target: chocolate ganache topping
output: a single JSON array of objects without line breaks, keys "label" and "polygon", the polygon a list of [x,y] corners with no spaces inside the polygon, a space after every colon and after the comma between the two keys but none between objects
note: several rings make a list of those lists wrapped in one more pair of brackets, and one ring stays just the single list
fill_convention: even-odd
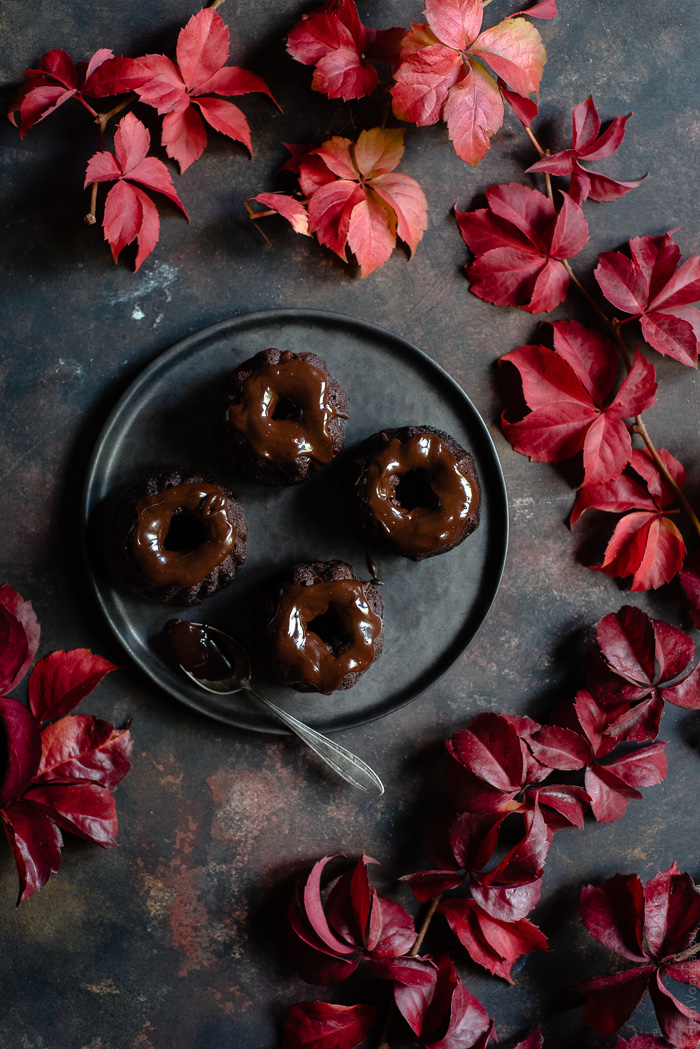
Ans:
[{"label": "chocolate ganache topping", "polygon": [[334,455],[333,438],[329,431],[329,424],[338,413],[330,403],[328,378],[317,367],[285,350],[278,363],[265,365],[250,376],[243,385],[240,402],[229,406],[227,416],[230,426],[242,434],[259,457],[280,462],[292,462],[301,455],[320,465],[330,462]]},{"label": "chocolate ganache topping", "polygon": [[[479,486],[462,472],[453,453],[436,433],[424,432],[402,441],[394,437],[368,460],[355,480],[358,496],[369,506],[378,534],[390,540],[396,550],[408,556],[426,553],[454,542],[460,534],[469,515],[475,511],[479,500]],[[402,500],[400,485],[403,478],[411,478],[413,494]]]},{"label": "chocolate ganache topping", "polygon": [[[375,641],[382,632],[382,620],[369,606],[365,592],[365,585],[361,580],[342,579],[338,580],[320,580],[310,585],[287,583],[280,587],[276,611],[268,629],[278,673],[288,683],[303,682],[314,686],[325,695],[337,690],[347,673],[365,671],[375,659]],[[314,621],[327,616],[332,624],[326,631],[332,635],[327,642],[313,630]]]},{"label": "chocolate ganache topping", "polygon": [[[142,498],[136,505],[137,521],[133,531],[131,548],[133,556],[144,577],[153,584],[177,584],[184,587],[195,586],[224,560],[233,548],[236,540],[236,529],[229,517],[225,497],[216,485],[207,483],[188,483],[172,486],[155,495]],[[198,540],[192,549],[168,549],[168,538],[174,518],[189,514],[193,532]]]}]

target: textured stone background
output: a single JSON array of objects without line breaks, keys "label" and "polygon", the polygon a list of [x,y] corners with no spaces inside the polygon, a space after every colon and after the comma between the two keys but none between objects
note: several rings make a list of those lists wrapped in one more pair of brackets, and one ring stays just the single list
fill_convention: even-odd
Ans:
[{"label": "textured stone background", "polygon": [[[378,804],[329,779],[298,746],[225,729],[175,704],[128,668],[103,683],[85,708],[120,724],[133,715],[134,769],[118,791],[121,847],[107,854],[71,838],[64,850],[62,867],[44,891],[15,913],[15,873],[8,848],[0,855],[0,1045],[10,1049],[273,1049],[289,1003],[319,996],[291,973],[281,948],[283,916],[293,877],[321,853],[367,851],[385,863],[380,878],[417,868],[417,827],[441,801],[440,742],[482,709],[542,714],[576,687],[586,625],[630,599],[613,582],[576,562],[585,529],[571,537],[565,523],[573,500],[568,471],[529,463],[511,450],[497,428],[502,402],[494,360],[534,336],[537,322],[526,313],[487,306],[470,295],[461,269],[467,254],[449,209],[468,205],[488,184],[515,179],[535,157],[516,120],[510,117],[476,172],[456,159],[443,128],[409,129],[403,170],[420,179],[430,202],[431,226],[410,265],[399,250],[382,270],[363,282],[326,251],[270,219],[268,249],[244,219],[243,199],[277,185],[272,175],[286,155],[279,142],[322,138],[377,123],[376,103],[331,103],[309,91],[311,72],[285,57],[282,40],[305,6],[296,0],[229,0],[220,10],[231,30],[233,61],[264,75],[286,113],[256,95],[241,101],[254,129],[255,159],[214,133],[205,156],[176,183],[193,220],[189,226],[165,205],[160,244],[138,274],[113,264],[99,229],[83,225],[82,171],[97,142],[93,126],[77,106],[67,105],[21,140],[8,122],[0,123],[4,233],[0,441],[0,576],[33,602],[43,622],[42,651],[88,645],[118,662],[122,657],[86,592],[76,522],[85,465],[104,417],[143,366],[183,336],[236,313],[288,305],[336,310],[380,323],[416,343],[453,373],[487,420],[504,466],[513,533],[505,577],[493,611],[475,644],[436,687],[399,713],[342,737],[378,769],[389,788]],[[676,237],[685,254],[700,251],[700,119],[697,90],[700,7],[695,0],[560,0],[560,19],[540,24],[549,52],[539,133],[546,143],[568,144],[571,106],[593,92],[603,117],[635,110],[625,145],[604,169],[624,179],[651,172],[643,186],[617,204],[588,206],[592,242],[574,265],[585,276],[597,252],[617,247],[633,235],[682,227]],[[537,921],[550,936],[553,953],[532,957],[518,968],[514,989],[465,965],[467,982],[496,1018],[502,1040],[541,1020],[553,1046],[594,1044],[561,986],[610,967],[613,959],[578,926],[576,901],[580,882],[634,869],[644,878],[675,860],[700,879],[697,845],[700,717],[672,709],[665,714],[661,737],[669,739],[669,779],[631,807],[624,822],[560,834],[551,852]],[[73,3],[63,0],[5,0],[0,6],[3,84],[9,101],[25,68],[54,46],[82,59],[103,45],[128,54],[173,50],[178,29],[194,10],[186,0]],[[656,356],[660,401],[647,415],[650,431],[688,466],[690,493],[699,498],[697,374]],[[420,19],[420,4],[379,0],[359,3],[361,15],[378,28]],[[670,591],[634,601],[679,623],[679,594]],[[493,19],[516,5],[495,0]],[[641,1008],[638,1029],[653,1029]]]}]

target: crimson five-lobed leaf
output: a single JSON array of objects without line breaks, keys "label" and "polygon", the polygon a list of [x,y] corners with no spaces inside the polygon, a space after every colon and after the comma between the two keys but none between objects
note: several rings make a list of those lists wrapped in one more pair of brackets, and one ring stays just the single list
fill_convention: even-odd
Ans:
[{"label": "crimson five-lobed leaf", "polygon": [[141,185],[162,194],[179,207],[189,222],[186,211],[175,191],[170,173],[163,162],[154,157],[147,156],[150,144],[150,135],[142,122],[131,113],[127,113],[120,122],[115,135],[115,153],[99,152],[90,159],[86,170],[85,187],[91,183],[116,180],[116,184],[110,189],[105,200],[103,224],[105,238],[110,245],[115,263],[124,247],[136,239],[138,246],[135,265],[136,271],[153,250],[159,238],[160,222],[157,207]]},{"label": "crimson five-lobed leaf", "polygon": [[427,203],[419,183],[410,176],[394,171],[404,152],[402,129],[375,128],[360,133],[356,142],[344,137],[334,137],[315,149],[289,146],[292,158],[284,167],[298,174],[301,191],[308,197],[308,226],[305,225],[303,204],[291,196],[279,194],[260,194],[245,203],[255,201],[287,218],[297,232],[315,234],[319,242],[332,249],[346,262],[348,246],[360,263],[360,276],[364,278],[386,262],[395,247],[397,236],[406,243],[412,256],[427,227]]},{"label": "crimson five-lobed leaf", "polygon": [[35,124],[42,120],[70,98],[80,101],[93,113],[92,108],[84,100],[84,96],[103,97],[132,91],[145,81],[148,75],[137,60],[114,55],[110,49],[100,49],[86,62],[75,62],[64,50],[52,49],[42,56],[38,69],[25,69],[25,75],[28,79],[21,89],[18,97],[8,112],[9,119],[15,124],[19,123],[21,138]]},{"label": "crimson five-lobed leaf", "polygon": [[376,31],[360,21],[355,0],[328,0],[319,8],[310,14],[303,15],[287,37],[287,51],[297,62],[314,66],[312,89],[333,98],[341,98],[345,101],[364,97],[372,93],[379,83],[379,76],[374,63],[381,62],[395,65],[399,60],[399,49],[405,30],[398,28]]},{"label": "crimson five-lobed leaf", "polygon": [[596,887],[590,885],[583,887],[580,904],[581,918],[589,932],[602,943],[636,966],[618,971],[612,976],[594,977],[575,986],[588,998],[583,1019],[600,1034],[611,1034],[627,1020],[648,989],[664,1038],[678,1049],[695,1049],[700,1038],[700,1015],[681,1003],[662,983],[663,975],[693,986],[700,987],[700,963],[697,958],[683,956],[697,936],[700,925],[700,895],[688,874],[681,874],[675,863],[666,871],[657,873],[644,887],[636,875],[616,875]]},{"label": "crimson five-lobed leaf", "polygon": [[252,145],[249,124],[239,107],[216,96],[236,96],[253,92],[265,93],[274,103],[274,98],[262,78],[239,67],[226,65],[230,48],[229,30],[218,13],[211,6],[194,14],[179,34],[176,51],[176,62],[163,55],[148,55],[138,60],[148,77],[135,88],[141,100],[156,109],[163,117],[161,143],[170,157],[178,162],[182,173],[200,157],[206,145],[206,130],[202,117],[211,127],[236,141],[241,141],[252,155]]},{"label": "crimson five-lobed leaf", "polygon": [[626,122],[631,115],[614,117],[605,131],[601,134],[601,123],[594,101],[591,97],[573,108],[573,139],[571,148],[546,156],[528,168],[527,172],[547,172],[556,176],[570,176],[569,194],[579,205],[589,198],[601,202],[616,200],[641,184],[642,179],[622,182],[582,166],[581,160],[595,161],[609,157],[620,147],[624,138]]},{"label": "crimson five-lobed leaf", "polygon": [[584,486],[598,485],[618,477],[633,455],[630,433],[623,419],[639,414],[655,403],[656,381],[654,369],[638,352],[630,372],[611,401],[605,404],[614,389],[618,367],[617,353],[609,339],[575,321],[552,322],[554,350],[539,346],[524,346],[503,356],[499,363],[513,364],[520,374],[525,402],[531,410],[521,421],[511,423],[504,412],[502,419],[503,432],[515,449],[535,461],[558,462],[583,452]]},{"label": "crimson five-lobed leaf", "polygon": [[[580,490],[573,509],[571,525],[589,508],[622,514],[607,545],[602,564],[592,567],[614,577],[625,578],[632,576],[631,591],[642,591],[663,586],[678,574],[682,566],[686,549],[682,534],[669,513],[668,507],[676,501],[676,494],[648,451],[633,450],[627,469],[621,476],[604,483],[591,483]],[[666,449],[659,449],[658,454],[667,470],[681,489],[685,485],[685,469]]]},{"label": "crimson five-lobed leaf", "polygon": [[546,53],[538,30],[524,17],[508,18],[482,31],[483,0],[427,0],[424,12],[427,22],[413,25],[401,43],[401,61],[396,71],[392,92],[394,114],[400,119],[423,126],[444,119],[457,155],[472,166],[478,164],[489,147],[490,139],[503,122],[503,104],[497,80],[483,65],[488,65],[514,94],[523,98],[538,90],[546,58]]},{"label": "crimson five-lobed leaf", "polygon": [[680,249],[673,241],[671,232],[659,237],[648,236],[633,238],[629,243],[630,257],[620,252],[607,252],[600,255],[595,277],[606,299],[617,309],[640,322],[643,338],[659,352],[672,357],[688,366],[697,367],[700,329],[700,310],[690,304],[700,300],[700,256],[693,255],[679,266],[681,255]]},{"label": "crimson five-lobed leaf", "polygon": [[562,262],[580,253],[589,239],[588,228],[582,210],[567,194],[563,193],[561,209],[557,212],[550,200],[538,191],[515,183],[493,186],[485,192],[489,207],[471,212],[455,212],[461,234],[476,258],[466,269],[471,291],[485,301],[498,305],[516,306],[534,313],[549,312],[565,298],[570,278]]},{"label": "crimson five-lobed leaf", "polygon": [[401,972],[401,965],[393,962],[409,952],[415,940],[414,922],[401,906],[388,898],[381,897],[370,887],[367,866],[374,861],[363,855],[353,869],[332,882],[327,893],[322,893],[321,879],[325,868],[332,857],[325,857],[315,864],[304,884],[298,886],[288,910],[288,918],[291,932],[290,949],[299,972],[310,983],[323,984],[346,978],[352,974],[364,958],[381,978],[392,979]]}]

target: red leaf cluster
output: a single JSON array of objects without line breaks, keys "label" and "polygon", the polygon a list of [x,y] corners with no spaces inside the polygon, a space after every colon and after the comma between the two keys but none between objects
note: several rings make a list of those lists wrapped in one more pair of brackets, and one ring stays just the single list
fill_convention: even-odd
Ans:
[{"label": "red leaf cluster", "polygon": [[[685,554],[685,544],[681,533],[669,514],[668,507],[676,501],[676,495],[647,449],[633,451],[625,472],[611,481],[587,485],[579,491],[571,518],[572,525],[588,508],[622,514],[607,545],[602,565],[592,567],[614,577],[624,578],[632,576],[631,591],[640,591],[657,588],[673,579],[680,571]],[[658,453],[664,465],[680,488],[685,485],[685,472],[680,462],[663,448]]]},{"label": "red leaf cluster", "polygon": [[609,252],[600,254],[595,276],[603,295],[616,309],[631,316],[627,320],[639,319],[643,338],[659,352],[672,357],[688,366],[697,367],[700,330],[700,310],[690,304],[700,300],[700,256],[694,255],[680,265],[681,251],[673,241],[671,232],[659,237],[646,236],[634,238],[629,242],[630,258],[621,252]]},{"label": "red leaf cluster", "polygon": [[[482,1005],[464,987],[447,956],[438,962],[412,954],[416,936],[413,920],[399,904],[376,893],[369,885],[368,864],[375,862],[363,855],[354,867],[322,887],[321,878],[330,856],[317,862],[303,884],[299,885],[288,909],[291,955],[302,977],[312,983],[326,984],[349,977],[363,961],[374,976],[391,982],[398,1011],[425,1049],[485,1049],[494,1027]],[[367,1037],[376,1021],[376,1008],[367,1005],[337,1006],[322,1002],[309,1002],[293,1006],[285,1022],[284,1049],[352,1049]]]},{"label": "red leaf cluster", "polygon": [[[700,894],[689,875],[681,873],[675,863],[666,871],[658,873],[643,886],[637,875],[616,875],[597,886],[584,886],[579,900],[582,922],[595,938],[634,966],[617,970],[613,975],[592,978],[575,985],[587,998],[584,1020],[595,1030],[605,1035],[613,1033],[626,1021],[648,990],[662,1033],[667,1042],[679,1049],[695,1049],[700,1039],[700,1015],[679,1001],[661,980],[665,977],[700,988],[700,960],[694,956],[700,947],[691,948],[700,927]],[[649,1036],[641,1036],[640,1047],[659,1045]]]},{"label": "red leaf cluster", "polygon": [[329,0],[311,14],[304,15],[290,33],[287,40],[287,52],[299,63],[315,66],[311,89],[333,98],[341,98],[345,101],[361,98],[373,93],[379,82],[379,77],[375,63],[398,64],[400,46],[405,30],[398,28],[376,31],[360,21],[355,0]]},{"label": "red leaf cluster", "polygon": [[520,421],[510,422],[504,412],[502,425],[505,435],[516,450],[536,461],[558,462],[583,452],[583,492],[618,477],[633,457],[631,437],[624,419],[635,416],[655,403],[657,386],[654,368],[638,352],[631,370],[611,401],[607,404],[616,382],[618,359],[614,346],[607,338],[575,321],[551,322],[554,346],[551,350],[541,345],[521,347],[499,359],[515,366],[522,381],[523,395],[530,412]]},{"label": "red leaf cluster", "polygon": [[[457,156],[474,167],[488,150],[491,136],[502,126],[503,102],[496,77],[501,79],[516,108],[519,102],[530,112],[527,96],[538,91],[547,56],[539,32],[527,19],[519,16],[508,18],[489,28],[482,29],[483,0],[426,0],[425,23],[413,24],[401,42],[400,59],[392,89],[393,111],[398,118],[422,126],[445,120]],[[545,13],[544,17],[552,17],[555,11]],[[494,75],[486,69],[484,63],[490,67]]]},{"label": "red leaf cluster", "polygon": [[[306,205],[290,195],[263,193],[252,198],[245,204],[255,201],[285,217],[297,232],[315,234],[318,241],[336,252],[343,261],[347,261],[347,247],[352,251],[360,265],[360,276],[365,277],[386,262],[395,247],[397,235],[414,252],[427,226],[427,203],[419,183],[409,176],[394,171],[404,152],[402,129],[375,128],[360,133],[356,142],[347,138],[335,137],[323,143],[320,147],[290,146],[291,158],[283,167],[297,174],[300,189],[307,199]],[[250,217],[256,218],[255,213],[249,208]]]},{"label": "red leaf cluster", "polygon": [[126,93],[139,87],[148,75],[137,60],[115,55],[108,49],[99,49],[88,62],[75,62],[64,50],[52,49],[43,55],[37,69],[28,69],[23,72],[28,79],[8,113],[10,120],[19,127],[21,138],[34,125],[53,112],[69,99],[73,98],[82,103],[94,116],[96,111],[85,101],[85,97],[103,97]]},{"label": "red leaf cluster", "polygon": [[569,194],[576,203],[580,204],[589,198],[596,201],[605,202],[618,199],[641,184],[641,179],[633,181],[617,181],[605,175],[582,166],[581,161],[596,161],[609,157],[618,150],[624,138],[626,122],[632,114],[614,117],[605,131],[601,133],[601,123],[594,100],[590,97],[585,101],[575,106],[573,112],[573,139],[571,148],[546,156],[528,168],[527,172],[545,172],[558,176],[570,176]]},{"label": "red leaf cluster", "polygon": [[485,301],[498,305],[516,306],[533,313],[550,312],[566,297],[570,279],[562,261],[573,257],[581,251],[589,239],[587,224],[580,206],[568,195],[562,192],[562,205],[558,213],[548,198],[538,191],[515,183],[493,186],[485,192],[489,207],[471,212],[455,212],[462,236],[476,258],[466,269],[473,293]]},{"label": "red leaf cluster", "polygon": [[258,91],[275,100],[262,78],[241,68],[227,65],[230,47],[229,30],[218,13],[209,6],[193,15],[178,37],[175,62],[164,55],[148,55],[138,60],[147,77],[135,87],[140,99],[164,115],[161,142],[170,157],[178,162],[182,173],[200,157],[206,145],[205,121],[214,129],[235,140],[243,143],[252,155],[250,128],[242,111],[235,105],[216,96],[235,96]]},{"label": "red leaf cluster", "polygon": [[165,164],[157,158],[147,155],[150,144],[150,134],[142,123],[131,112],[122,117],[115,135],[115,153],[101,152],[94,155],[88,163],[85,179],[86,188],[92,182],[117,181],[106,196],[103,220],[104,236],[110,245],[115,263],[124,247],[136,239],[138,248],[135,265],[135,271],[154,249],[159,237],[160,221],[156,205],[141,185],[162,194],[179,207],[187,219],[187,213],[177,195],[169,172]]},{"label": "red leaf cluster", "polygon": [[[29,679],[29,709],[17,700],[4,695],[0,699],[0,727],[5,738],[6,759],[0,774],[0,820],[13,852],[19,875],[19,902],[29,898],[59,869],[62,829],[107,848],[116,844],[117,816],[112,792],[131,767],[129,761],[132,744],[129,729],[117,730],[110,724],[88,715],[68,714],[115,666],[86,649],[54,652],[36,664]],[[0,691],[7,692],[21,681],[35,655],[39,639],[39,626],[31,606],[7,586],[0,587]]]}]

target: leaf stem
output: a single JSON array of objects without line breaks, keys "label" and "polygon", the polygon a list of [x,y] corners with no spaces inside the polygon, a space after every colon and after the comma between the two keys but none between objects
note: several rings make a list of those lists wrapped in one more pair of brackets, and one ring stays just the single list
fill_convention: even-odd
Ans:
[{"label": "leaf stem", "polygon": [[[523,125],[527,134],[541,158],[545,157],[550,155],[550,151],[543,148],[540,144],[529,126]],[[544,172],[544,178],[547,195],[551,203],[554,204],[554,199],[550,173]]]}]

